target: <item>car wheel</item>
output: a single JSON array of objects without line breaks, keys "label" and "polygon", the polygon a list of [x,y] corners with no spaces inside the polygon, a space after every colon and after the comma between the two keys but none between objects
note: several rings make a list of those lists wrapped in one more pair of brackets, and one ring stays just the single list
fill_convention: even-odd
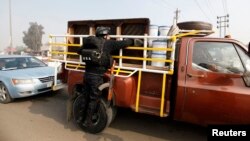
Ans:
[{"label": "car wheel", "polygon": [[11,102],[13,100],[9,94],[8,90],[5,85],[1,82],[0,83],[0,103],[6,104],[7,103]]},{"label": "car wheel", "polygon": [[92,125],[90,126],[86,126],[83,124],[86,116],[86,114],[88,102],[85,95],[79,95],[74,102],[73,107],[73,114],[74,120],[79,127],[84,131],[95,134],[96,133],[98,133],[104,130],[106,127],[109,121],[109,119],[112,119],[112,115],[108,114],[106,107],[106,105],[104,105],[104,102],[100,102],[100,105],[99,105],[97,110],[92,117]]},{"label": "car wheel", "polygon": [[178,29],[187,30],[212,30],[212,24],[205,22],[192,21],[188,22],[185,22],[177,23],[177,26],[180,28]]}]

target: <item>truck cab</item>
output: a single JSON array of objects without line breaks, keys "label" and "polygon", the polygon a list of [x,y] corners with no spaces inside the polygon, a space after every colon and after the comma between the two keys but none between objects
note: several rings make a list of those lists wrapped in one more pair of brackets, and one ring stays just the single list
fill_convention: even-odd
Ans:
[{"label": "truck cab", "polygon": [[232,39],[196,37],[189,38],[181,38],[181,48],[179,53],[178,70],[178,79],[175,103],[175,119],[203,125],[214,124],[246,124],[250,123],[249,104],[250,97],[249,96],[249,69],[250,58],[244,45],[237,41]]}]

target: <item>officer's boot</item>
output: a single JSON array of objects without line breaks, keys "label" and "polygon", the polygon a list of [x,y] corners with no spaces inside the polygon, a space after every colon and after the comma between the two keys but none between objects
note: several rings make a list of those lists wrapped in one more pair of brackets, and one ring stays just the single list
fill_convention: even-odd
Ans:
[{"label": "officer's boot", "polygon": [[82,98],[80,99],[76,99],[78,100],[77,103],[79,103],[73,106],[79,106],[77,107],[73,107],[79,109],[78,111],[79,111],[78,115],[76,116],[77,118],[76,122],[79,123],[85,122],[84,121],[86,117],[86,113],[88,108],[88,98],[84,95],[79,96]]},{"label": "officer's boot", "polygon": [[95,112],[96,112],[97,102],[95,101],[91,101],[88,106],[87,113],[85,120],[83,124],[84,126],[89,127],[93,124],[92,122],[92,118]]}]

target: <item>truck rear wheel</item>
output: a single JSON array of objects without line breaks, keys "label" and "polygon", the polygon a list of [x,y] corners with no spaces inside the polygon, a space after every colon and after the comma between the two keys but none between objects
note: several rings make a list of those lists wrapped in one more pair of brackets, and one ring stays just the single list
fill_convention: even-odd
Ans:
[{"label": "truck rear wheel", "polygon": [[99,108],[97,109],[96,113],[94,113],[92,120],[93,124],[92,125],[87,127],[83,124],[86,116],[86,114],[88,102],[85,95],[79,95],[74,102],[73,107],[73,114],[74,120],[79,127],[84,131],[95,134],[96,133],[98,133],[104,130],[111,122],[113,113],[108,109],[106,107],[105,102],[100,102]]},{"label": "truck rear wheel", "polygon": [[177,23],[177,26],[180,28],[178,29],[187,30],[212,30],[212,24],[206,22],[194,21],[188,21],[190,22],[185,22]]}]

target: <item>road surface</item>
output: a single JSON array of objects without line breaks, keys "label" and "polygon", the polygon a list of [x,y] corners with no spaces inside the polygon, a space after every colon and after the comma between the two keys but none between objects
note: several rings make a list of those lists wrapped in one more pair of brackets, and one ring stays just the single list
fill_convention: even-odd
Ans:
[{"label": "road surface", "polygon": [[206,128],[198,126],[177,122],[170,121],[164,118],[164,119],[157,117],[133,112],[129,109],[118,109],[117,117],[111,125],[101,133],[95,135],[83,132],[72,122],[67,122],[66,117],[66,101],[68,97],[65,89],[54,93],[47,93],[27,98],[20,99],[8,104],[0,104],[0,141],[197,141],[206,141]]}]

